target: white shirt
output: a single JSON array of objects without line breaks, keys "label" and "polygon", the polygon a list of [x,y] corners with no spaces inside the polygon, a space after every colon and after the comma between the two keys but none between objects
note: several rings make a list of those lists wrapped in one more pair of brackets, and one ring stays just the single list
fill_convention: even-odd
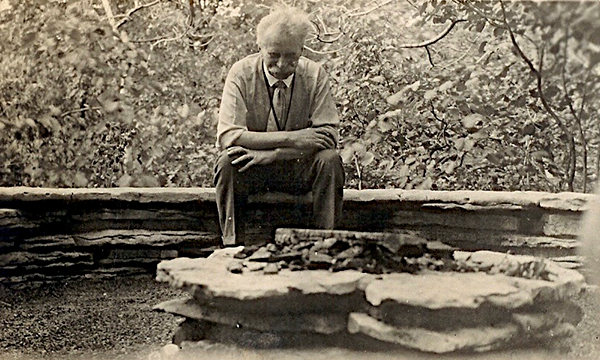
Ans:
[{"label": "white shirt", "polygon": [[[269,98],[262,58],[259,52],[245,57],[234,64],[228,73],[223,90],[218,118],[217,133],[217,144],[221,151],[235,144],[236,140],[246,131],[266,131],[270,111]],[[286,123],[286,130],[296,130],[314,126],[322,126],[337,142],[338,136],[339,116],[332,96],[328,77],[322,66],[311,60],[301,57],[296,68],[293,79],[293,99],[290,95],[289,113]]]},{"label": "white shirt", "polygon": [[[266,75],[269,87],[272,87],[276,82],[281,81],[269,73],[263,61],[263,68],[264,72]],[[288,89],[292,86],[291,85],[294,75],[294,73],[292,73],[292,74],[282,81],[285,83]]]},{"label": "white shirt", "polygon": [[[278,79],[269,73],[263,61],[263,69],[267,79],[268,84],[271,88],[279,81],[283,81],[286,86],[286,95],[290,94],[290,90],[294,75],[293,73],[285,79],[283,80]],[[269,119],[267,125],[267,131],[279,131],[273,112],[273,107],[269,114]],[[286,99],[290,100],[288,95]]]}]

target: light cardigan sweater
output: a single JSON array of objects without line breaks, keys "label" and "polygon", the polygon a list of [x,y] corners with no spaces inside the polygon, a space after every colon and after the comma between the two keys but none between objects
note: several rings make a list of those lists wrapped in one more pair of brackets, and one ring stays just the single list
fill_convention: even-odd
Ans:
[{"label": "light cardigan sweater", "polygon": [[[244,131],[255,131],[262,132],[266,131],[271,109],[268,89],[266,85],[262,59],[260,54],[253,54],[235,63],[229,71],[224,87],[219,114],[217,130],[217,146],[221,149],[225,149],[231,146]],[[339,118],[332,96],[327,75],[322,67],[317,63],[302,56],[295,71],[288,118],[285,127],[286,132],[310,127],[325,126],[337,142]]]}]

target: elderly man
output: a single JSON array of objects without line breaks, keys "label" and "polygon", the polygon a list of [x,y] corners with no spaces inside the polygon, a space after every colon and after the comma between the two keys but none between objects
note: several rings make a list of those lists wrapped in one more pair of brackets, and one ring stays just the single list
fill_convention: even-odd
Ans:
[{"label": "elderly man", "polygon": [[222,151],[215,166],[215,180],[218,212],[224,246],[244,244],[244,214],[249,194],[270,191],[281,191],[296,194],[313,192],[313,221],[316,228],[332,229],[341,215],[344,175],[341,159],[335,150],[338,138],[337,127],[339,119],[331,93],[327,75],[320,65],[302,56],[304,42],[311,28],[311,24],[304,12],[294,8],[280,8],[261,20],[256,29],[259,53],[248,56],[233,65],[226,80],[221,103],[217,132],[217,144]]}]

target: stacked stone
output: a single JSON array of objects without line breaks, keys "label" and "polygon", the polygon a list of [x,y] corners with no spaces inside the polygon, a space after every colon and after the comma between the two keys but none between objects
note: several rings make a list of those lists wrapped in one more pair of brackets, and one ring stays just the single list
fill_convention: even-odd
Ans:
[{"label": "stacked stone", "polygon": [[[155,266],[160,260],[178,256],[206,256],[209,248],[219,244],[218,218],[214,201],[214,189],[194,188],[185,189],[165,188],[57,189],[18,187],[0,188],[0,283],[59,280],[72,276],[109,276],[155,271]],[[569,268],[580,268],[583,259],[577,255],[580,216],[593,195],[569,193],[554,194],[530,192],[440,191],[385,189],[373,190],[344,190],[344,216],[339,227],[353,230],[391,232],[412,231],[430,241],[438,240],[464,250],[474,251],[482,249],[539,256],[552,259]],[[294,197],[284,194],[258,194],[251,197],[247,233],[255,244],[271,241],[276,227],[306,227],[310,220],[310,196]],[[317,266],[326,266],[330,258],[315,258],[310,261]],[[271,262],[264,270],[271,273],[279,271]],[[336,266],[345,266],[340,261]]]},{"label": "stacked stone", "polygon": [[67,237],[59,235],[53,236],[40,236],[44,228],[56,218],[52,216],[39,217],[35,216],[29,216],[21,210],[13,209],[0,209],[0,283],[28,281],[28,280],[54,278],[92,265],[92,254],[83,252],[73,246],[74,242]]},{"label": "stacked stone", "polygon": [[[276,272],[265,271],[269,263],[240,258],[244,248],[221,249],[206,259],[181,258],[162,262],[158,265],[157,279],[188,291],[192,297],[173,300],[157,305],[155,309],[186,317],[173,339],[175,343],[205,339],[255,347],[309,346],[314,344],[369,348],[384,348],[399,346],[434,353],[461,351],[483,351],[569,335],[581,318],[581,310],[568,300],[584,287],[584,276],[573,270],[565,269],[550,261],[530,256],[517,256],[486,251],[453,253],[454,261],[463,264],[470,272],[421,270],[417,273],[367,273],[356,270],[302,270],[283,267]],[[287,231],[278,234],[280,239],[301,236],[319,241],[348,236],[348,232]],[[359,238],[368,239],[363,233]]]},{"label": "stacked stone", "polygon": [[[172,222],[181,221],[182,215],[176,214],[166,217],[164,211],[150,218],[151,211],[117,211],[106,208],[104,212],[83,213],[67,216],[64,211],[37,211],[18,209],[0,209],[0,284],[8,283],[12,284],[36,281],[61,280],[73,276],[100,277],[136,274],[152,272],[160,261],[191,253],[196,256],[201,255],[203,250],[219,243],[219,237],[214,232],[190,230],[173,230],[119,229],[123,223],[130,228],[133,221],[150,222],[154,219],[161,218],[163,222]],[[73,234],[74,226],[79,230]]]},{"label": "stacked stone", "polygon": [[52,281],[59,281],[73,277],[85,277],[100,278],[124,275],[153,273],[160,261],[181,256],[206,256],[210,253],[208,249],[219,244],[212,190],[168,189],[53,189],[18,187],[0,188],[0,284],[11,284]]}]

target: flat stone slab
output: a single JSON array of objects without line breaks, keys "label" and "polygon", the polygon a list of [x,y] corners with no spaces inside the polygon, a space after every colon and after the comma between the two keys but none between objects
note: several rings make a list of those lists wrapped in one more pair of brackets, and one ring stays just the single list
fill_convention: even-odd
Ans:
[{"label": "flat stone slab", "polygon": [[461,350],[486,351],[498,348],[510,341],[518,332],[518,327],[513,324],[497,327],[489,327],[471,328],[442,332],[419,328],[405,327],[401,328],[392,326],[373,318],[366,314],[358,313],[352,313],[349,318],[348,329],[351,334],[362,333],[379,340],[392,343],[427,352],[444,353]]},{"label": "flat stone slab", "polygon": [[271,315],[273,314],[255,314],[246,312],[232,311],[201,305],[194,299],[177,299],[164,302],[154,306],[153,310],[162,311],[192,319],[198,320],[202,320],[234,327],[244,327],[262,331],[287,332],[305,332],[323,334],[332,334],[346,330],[346,326],[347,315],[339,313],[310,313],[298,314],[294,313]]},{"label": "flat stone slab", "polygon": [[502,240],[498,241],[500,245],[506,247],[526,248],[533,249],[557,249],[569,251],[574,251],[579,247],[579,243],[577,239],[551,237],[547,236],[532,236],[511,234],[497,236]]},{"label": "flat stone slab", "polygon": [[[463,261],[468,265],[483,269],[494,267],[499,271],[509,273],[518,272],[510,277],[515,279],[518,287],[530,289],[532,296],[536,296],[536,301],[557,301],[564,300],[577,294],[582,290],[585,285],[585,279],[583,275],[577,271],[564,268],[557,263],[550,260],[541,259],[533,256],[521,255],[512,255],[489,251],[466,252],[460,251],[455,251],[454,256],[455,260]],[[535,274],[533,273],[542,270],[548,281],[536,280],[535,278],[531,279]],[[535,268],[541,264],[543,268]]]},{"label": "flat stone slab", "polygon": [[78,252],[68,252],[56,251],[48,253],[43,253],[41,254],[18,251],[0,255],[0,268],[5,268],[11,266],[42,265],[51,266],[51,265],[63,262],[92,261],[92,255],[88,253]]},{"label": "flat stone slab", "polygon": [[370,282],[365,289],[365,295],[368,302],[375,307],[388,300],[400,304],[432,309],[453,308],[477,308],[484,305],[491,305],[508,309],[512,309],[533,304],[535,299],[539,301],[564,299],[577,293],[583,285],[583,275],[581,285],[571,284],[562,286],[543,280],[531,280],[512,277],[500,274],[494,275],[486,275],[479,273],[432,272],[414,275],[403,273],[384,275],[382,279]]},{"label": "flat stone slab", "polygon": [[403,327],[414,327],[437,331],[451,331],[464,328],[483,327],[494,327],[507,322],[511,322],[520,325],[524,333],[534,333],[557,325],[561,323],[569,323],[575,325],[580,322],[583,316],[581,308],[572,302],[568,301],[537,303],[531,306],[527,306],[516,309],[508,309],[490,305],[473,308],[454,308],[432,309],[388,302],[379,306],[361,310],[371,316],[392,326]]},{"label": "flat stone slab", "polygon": [[293,334],[321,334],[329,336],[367,336],[376,341],[432,353],[444,353],[458,351],[486,351],[533,339],[554,338],[570,334],[581,318],[581,309],[568,301],[570,297],[580,292],[585,284],[583,276],[576,271],[562,268],[551,261],[529,256],[519,256],[483,251],[473,253],[456,251],[454,255],[458,268],[468,272],[423,270],[418,273],[367,274],[354,270],[335,272],[320,270],[291,271],[287,268],[271,274],[244,265],[252,262],[234,257],[244,247],[219,249],[206,259],[179,258],[158,264],[157,280],[188,290],[194,298],[161,303],[156,308],[197,321],[234,328],[241,326],[267,334],[271,331]]},{"label": "flat stone slab", "polygon": [[410,226],[431,226],[429,225],[452,227],[459,227],[465,229],[491,229],[503,231],[518,231],[520,224],[520,220],[517,216],[507,215],[499,215],[482,212],[470,212],[458,214],[450,213],[434,212],[400,211],[395,211],[392,221],[395,225],[403,227]]},{"label": "flat stone slab", "polygon": [[[441,203],[468,204],[479,206],[516,206],[539,207],[544,209],[578,211],[587,210],[589,200],[594,196],[590,194],[570,193],[566,192],[557,194],[525,191],[506,192],[498,191],[441,191],[419,190],[382,189],[358,190],[344,189],[344,202],[364,203],[375,201],[400,201],[422,203]],[[98,189],[76,188],[67,189],[20,187],[0,187],[0,201],[21,201],[25,202],[51,200],[67,201],[71,202],[95,200],[108,201],[127,201],[145,203],[157,202],[172,203],[197,202],[215,202],[215,188],[112,188]],[[291,202],[298,201],[299,197],[287,195],[253,197],[255,202]]]},{"label": "flat stone slab", "polygon": [[352,271],[330,272],[325,270],[303,271],[292,271],[285,269],[276,274],[270,275],[248,269],[241,274],[233,273],[227,270],[231,263],[242,262],[233,258],[233,255],[241,251],[242,247],[218,250],[206,259],[199,259],[180,258],[159,263],[157,269],[157,280],[170,283],[173,287],[192,289],[194,293],[200,292],[208,297],[221,297],[242,300],[253,300],[257,299],[283,296],[298,292],[305,295],[314,294],[325,294],[340,295],[352,293],[359,289],[364,282],[372,277],[368,274]]},{"label": "flat stone slab", "polygon": [[228,270],[234,264],[244,262],[233,258],[243,247],[219,250],[206,259],[179,258],[159,263],[157,270],[157,280],[170,283],[174,287],[191,289],[207,298],[216,297],[243,300],[252,300],[284,296],[293,293],[342,295],[364,290],[366,300],[370,305],[377,306],[386,301],[432,309],[451,308],[475,308],[487,304],[512,309],[531,304],[535,301],[556,301],[565,299],[578,293],[585,284],[584,278],[579,272],[563,268],[547,260],[542,263],[548,280],[531,279],[501,274],[484,274],[483,269],[497,268],[499,272],[505,265],[508,272],[511,265],[530,264],[536,262],[538,258],[527,256],[518,256],[485,251],[473,252],[455,252],[455,258],[482,270],[478,273],[442,272],[430,271],[417,274],[398,273],[376,276],[352,270],[333,272],[322,270],[300,271],[281,270],[277,274],[267,275],[261,272],[242,267],[242,273],[233,273]]},{"label": "flat stone slab", "polygon": [[29,238],[22,241],[19,245],[20,248],[27,251],[34,251],[47,250],[57,248],[65,248],[63,249],[73,248],[77,245],[72,235],[66,235],[58,234],[56,235],[44,236]]},{"label": "flat stone slab", "polygon": [[185,242],[194,242],[198,244],[215,244],[218,240],[218,235],[209,232],[193,231],[160,231],[140,230],[137,229],[133,230],[108,230],[71,235],[75,242],[79,246],[94,246],[117,245],[139,245],[160,247],[176,245]]},{"label": "flat stone slab", "polygon": [[81,201],[97,200],[104,201],[110,200],[127,201],[133,201],[142,203],[157,202],[175,203],[195,201],[214,201],[214,188],[99,188],[94,189],[84,188],[45,188],[23,187],[0,187],[0,201],[33,201],[48,200]]},{"label": "flat stone slab", "polygon": [[21,211],[14,209],[8,209],[0,208],[0,227],[7,227],[19,224],[23,222],[21,218]]},{"label": "flat stone slab", "polygon": [[[491,305],[508,309],[514,309],[532,304],[536,302],[564,300],[579,293],[585,284],[585,279],[579,272],[564,268],[551,261],[546,260],[541,263],[548,280],[529,279],[522,277],[529,275],[522,273],[509,276],[502,273],[495,274],[448,272],[428,272],[415,275],[403,273],[385,275],[380,279],[369,283],[365,289],[366,300],[373,306],[377,306],[386,301],[391,301],[399,304],[422,307],[430,309],[455,308],[476,308],[486,305]],[[498,272],[505,271],[528,271],[528,264],[538,264],[541,259],[530,256],[518,256],[487,251],[469,252],[456,251],[454,255],[455,259],[463,262],[467,265],[484,270],[496,268]]]},{"label": "flat stone slab", "polygon": [[[490,326],[470,327],[445,331],[436,331],[415,327],[395,327],[362,313],[353,313],[349,315],[348,331],[353,334],[361,333],[381,341],[397,344],[410,348],[422,351],[441,354],[458,351],[466,351],[483,352],[501,348],[513,343],[523,343],[528,340],[535,339],[540,335],[532,332],[525,334],[518,324],[507,322]],[[548,333],[555,337],[569,336],[574,330],[574,326],[567,323],[560,323],[543,329],[542,333],[545,337]]]}]

